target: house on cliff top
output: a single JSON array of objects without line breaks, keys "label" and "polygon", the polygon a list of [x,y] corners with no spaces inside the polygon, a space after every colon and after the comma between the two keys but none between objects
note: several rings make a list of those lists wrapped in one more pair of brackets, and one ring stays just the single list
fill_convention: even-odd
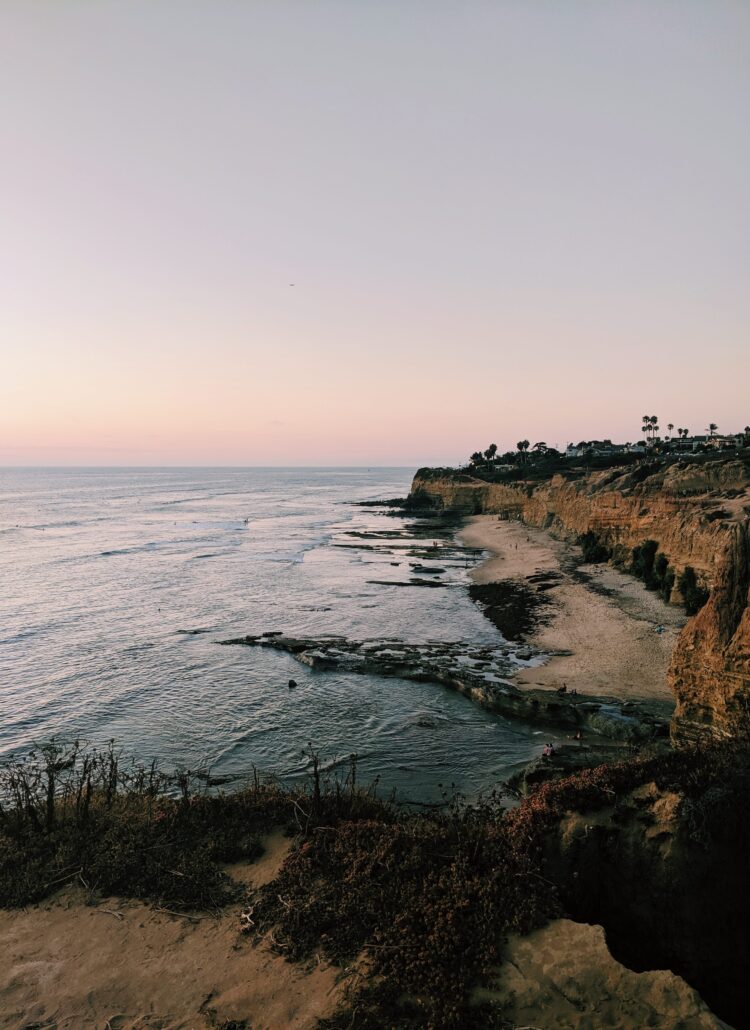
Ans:
[{"label": "house on cliff top", "polygon": [[570,443],[567,447],[565,453],[566,458],[595,457],[608,457],[628,453],[631,446],[630,444],[614,444],[610,439],[600,440],[582,441],[577,444]]}]

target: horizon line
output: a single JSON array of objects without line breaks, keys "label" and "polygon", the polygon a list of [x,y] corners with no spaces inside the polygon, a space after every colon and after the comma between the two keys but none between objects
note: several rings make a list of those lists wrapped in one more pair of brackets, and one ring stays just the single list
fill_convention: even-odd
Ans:
[{"label": "horizon line", "polygon": [[368,464],[364,463],[353,465],[322,464],[296,465],[260,465],[214,464],[210,465],[190,464],[161,464],[157,465],[133,464],[111,464],[107,465],[93,464],[34,464],[0,465],[0,471],[13,470],[107,469],[121,469],[126,470],[143,469],[239,469],[293,470],[300,469],[408,469],[419,466],[414,463],[404,465],[386,464]]}]

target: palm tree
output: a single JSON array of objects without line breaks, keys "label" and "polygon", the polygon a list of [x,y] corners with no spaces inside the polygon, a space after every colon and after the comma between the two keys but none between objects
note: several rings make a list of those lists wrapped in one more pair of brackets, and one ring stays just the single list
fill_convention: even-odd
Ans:
[{"label": "palm tree", "polygon": [[483,456],[481,452],[477,451],[471,454],[470,459],[471,464],[476,465],[481,464]]},{"label": "palm tree", "polygon": [[522,440],[517,442],[517,448],[522,462],[526,461],[525,460],[525,453],[528,449],[530,444],[529,440]]},{"label": "palm tree", "polygon": [[712,422],[707,428],[707,430],[712,438],[718,429],[718,425]]},{"label": "palm tree", "polygon": [[674,425],[671,423],[670,422],[667,426],[668,432],[671,434],[674,428]]},{"label": "palm tree", "polygon": [[484,454],[488,462],[492,462],[497,452],[497,444],[492,443],[487,449]]},{"label": "palm tree", "polygon": [[[642,425],[642,431],[648,434],[649,431],[650,427],[650,416],[644,415],[642,418],[643,427]],[[648,435],[647,436],[648,441]]]}]

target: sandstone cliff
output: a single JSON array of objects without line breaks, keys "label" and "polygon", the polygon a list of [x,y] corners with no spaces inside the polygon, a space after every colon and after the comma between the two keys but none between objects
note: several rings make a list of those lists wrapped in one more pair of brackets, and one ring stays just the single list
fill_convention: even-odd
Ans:
[{"label": "sandstone cliff", "polygon": [[[677,577],[688,565],[695,570],[699,583],[711,590],[709,601],[682,631],[672,661],[668,679],[678,701],[672,731],[678,740],[695,739],[705,733],[725,737],[750,727],[750,470],[745,462],[736,460],[701,464],[686,462],[650,472],[644,465],[595,473],[572,480],[559,475],[543,482],[487,483],[469,476],[420,470],[414,480],[411,493],[438,507],[469,514],[494,513],[520,520],[571,539],[592,531],[611,552],[614,560],[627,565],[634,547],[654,539]],[[676,586],[671,597],[673,604],[682,601]]]},{"label": "sandstone cliff", "polygon": [[564,919],[558,919],[526,936],[512,935],[506,947],[505,960],[499,971],[494,989],[482,992],[481,997],[498,998],[502,1003],[505,1017],[515,1026],[544,1026],[546,1030],[568,1030],[572,1027],[622,1028],[679,1026],[688,1030],[729,1030],[728,1025],[711,1013],[696,991],[680,977],[666,969],[635,972],[613,958],[608,948],[604,930],[601,926]]},{"label": "sandstone cliff", "polygon": [[[750,907],[746,892],[748,835],[744,815],[745,774],[738,777],[727,766],[724,777],[703,777],[699,767],[674,790],[654,781],[611,793],[612,803],[599,808],[588,805],[564,812],[545,840],[544,875],[558,886],[566,913],[578,922],[603,924],[612,956],[631,970],[669,970],[685,979],[714,1011],[736,1028],[749,1026],[746,1014],[748,951],[746,927]],[[614,1025],[704,1026],[688,1008],[681,1021],[675,993],[675,1010],[665,1021],[623,1021]]]}]

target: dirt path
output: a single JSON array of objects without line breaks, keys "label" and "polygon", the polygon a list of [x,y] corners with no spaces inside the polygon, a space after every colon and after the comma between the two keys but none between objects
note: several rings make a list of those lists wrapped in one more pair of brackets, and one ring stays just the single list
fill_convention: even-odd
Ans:
[{"label": "dirt path", "polygon": [[[539,628],[531,639],[534,644],[546,651],[568,651],[572,653],[552,656],[544,665],[525,670],[517,677],[518,684],[556,688],[564,684],[583,693],[674,701],[666,683],[666,672],[677,635],[686,620],[682,610],[667,605],[634,578],[604,565],[575,567],[578,549],[552,537],[549,533],[515,522],[501,521],[495,516],[473,517],[459,535],[465,544],[490,550],[493,555],[475,569],[471,578],[479,584],[504,579],[522,579],[542,570],[562,573],[561,582],[546,594],[554,604],[549,624]],[[663,633],[656,632],[656,626],[663,626]]]},{"label": "dirt path", "polygon": [[[195,1030],[220,1026],[230,1020],[244,1021],[255,1030],[315,1027],[319,1018],[331,1014],[338,1002],[337,971],[321,963],[310,971],[287,962],[263,946],[255,947],[240,931],[240,909],[233,907],[216,916],[207,915],[193,919],[170,915],[143,904],[112,898],[88,906],[81,890],[70,889],[41,904],[21,911],[0,911],[0,1027],[14,1030],[36,1026],[59,1030]],[[266,840],[266,853],[256,864],[232,866],[229,873],[244,883],[262,884],[275,876],[290,842],[279,834]]]}]

